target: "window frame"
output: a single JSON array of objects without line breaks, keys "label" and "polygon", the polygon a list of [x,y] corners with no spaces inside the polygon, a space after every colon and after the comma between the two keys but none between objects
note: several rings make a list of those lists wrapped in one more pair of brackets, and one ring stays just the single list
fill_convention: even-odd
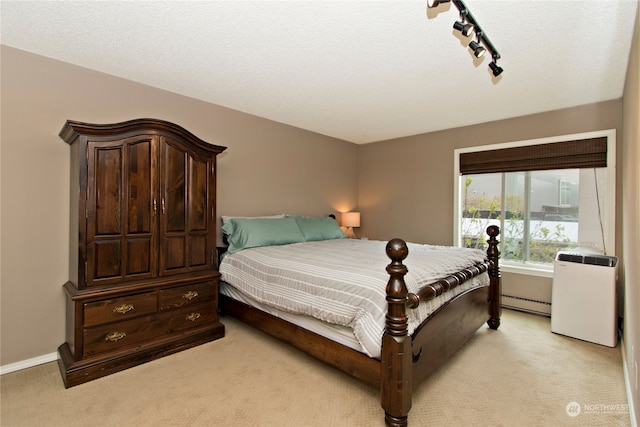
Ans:
[{"label": "window frame", "polygon": [[[532,139],[502,143],[476,146],[454,149],[454,209],[455,217],[453,235],[454,246],[461,247],[461,222],[459,216],[463,193],[462,188],[464,184],[462,179],[465,175],[460,175],[460,154],[464,153],[485,151],[508,148],[528,146],[601,137],[607,137],[607,165],[605,174],[606,180],[603,227],[604,243],[607,250],[607,255],[615,255],[615,220],[616,186],[616,129],[611,129],[605,130]],[[536,268],[530,265],[524,264],[520,266],[512,264],[501,265],[501,271],[544,277],[553,277],[553,269]]]}]

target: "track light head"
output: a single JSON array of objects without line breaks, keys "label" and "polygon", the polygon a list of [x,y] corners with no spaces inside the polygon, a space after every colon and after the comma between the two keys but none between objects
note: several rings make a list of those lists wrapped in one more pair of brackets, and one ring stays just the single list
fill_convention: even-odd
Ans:
[{"label": "track light head", "polygon": [[499,76],[503,71],[503,68],[502,68],[496,64],[495,60],[490,63],[489,62],[489,67],[490,67],[495,77]]},{"label": "track light head", "polygon": [[474,28],[472,24],[463,22],[461,21],[456,21],[453,26],[453,28],[459,31],[466,37],[470,36],[472,33]]},{"label": "track light head", "polygon": [[469,48],[473,51],[474,55],[476,58],[480,58],[486,53],[486,49],[479,44],[479,43],[475,41],[471,41],[469,45]]},{"label": "track light head", "polygon": [[427,0],[427,6],[430,8],[436,7],[440,4],[445,3],[447,3],[451,0]]}]

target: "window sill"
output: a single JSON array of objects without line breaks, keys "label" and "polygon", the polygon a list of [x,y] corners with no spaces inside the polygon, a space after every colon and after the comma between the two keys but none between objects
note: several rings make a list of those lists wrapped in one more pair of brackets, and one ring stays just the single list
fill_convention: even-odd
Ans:
[{"label": "window sill", "polygon": [[537,268],[533,266],[526,265],[506,264],[501,264],[500,267],[501,272],[534,276],[550,278],[553,278],[553,268],[545,269],[541,268]]}]

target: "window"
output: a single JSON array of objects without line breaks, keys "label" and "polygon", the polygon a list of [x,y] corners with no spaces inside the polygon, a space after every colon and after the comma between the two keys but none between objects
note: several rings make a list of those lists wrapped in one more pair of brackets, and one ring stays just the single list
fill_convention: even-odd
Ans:
[{"label": "window", "polygon": [[455,234],[455,242],[461,246],[484,248],[486,238],[485,228],[492,223],[501,227],[500,246],[503,270],[545,275],[551,271],[556,252],[584,245],[610,254],[614,251],[615,131],[603,132],[456,150],[456,210],[458,219]]},{"label": "window", "polygon": [[559,180],[558,202],[559,206],[570,206],[572,200],[571,196],[572,192],[572,184],[567,181]]}]

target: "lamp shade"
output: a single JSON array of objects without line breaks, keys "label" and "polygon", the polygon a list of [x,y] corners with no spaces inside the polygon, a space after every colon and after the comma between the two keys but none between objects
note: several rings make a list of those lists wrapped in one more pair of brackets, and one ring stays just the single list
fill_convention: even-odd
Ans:
[{"label": "lamp shade", "polygon": [[360,212],[347,212],[341,214],[341,225],[345,227],[360,227]]}]

